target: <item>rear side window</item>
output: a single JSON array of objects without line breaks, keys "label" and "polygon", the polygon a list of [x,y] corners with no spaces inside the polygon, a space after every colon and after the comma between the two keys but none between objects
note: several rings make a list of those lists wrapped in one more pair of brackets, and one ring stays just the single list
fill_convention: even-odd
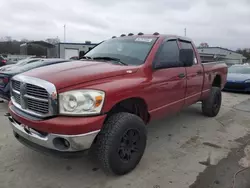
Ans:
[{"label": "rear side window", "polygon": [[156,67],[160,68],[161,67],[166,68],[177,67],[182,66],[179,60],[179,48],[176,40],[172,40],[170,41],[166,41],[162,46],[158,52],[158,53],[156,57],[155,62]]},{"label": "rear side window", "polygon": [[180,41],[181,44],[181,48],[184,49],[192,49],[194,54],[194,62],[192,63],[197,64],[197,60],[196,55],[194,52],[193,46],[192,46],[191,42],[184,41]]}]

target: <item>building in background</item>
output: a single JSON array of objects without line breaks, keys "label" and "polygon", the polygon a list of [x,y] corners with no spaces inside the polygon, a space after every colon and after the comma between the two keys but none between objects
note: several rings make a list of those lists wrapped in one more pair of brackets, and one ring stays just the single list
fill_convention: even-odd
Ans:
[{"label": "building in background", "polygon": [[203,62],[220,61],[225,61],[226,64],[230,66],[230,65],[237,64],[243,64],[246,60],[247,58],[243,56],[243,55],[231,50],[225,48],[217,47],[198,47],[198,51],[201,57],[202,61]]},{"label": "building in background", "polygon": [[20,54],[23,55],[34,55],[41,56],[41,55],[45,56],[49,58],[58,58],[69,59],[73,57],[80,57],[97,45],[97,44],[92,43],[89,41],[84,42],[86,43],[64,43],[52,44],[47,42],[41,41],[31,41],[33,42],[28,42],[21,45],[20,46]]},{"label": "building in background", "polygon": [[84,54],[90,50],[98,44],[91,43],[90,41],[86,41],[85,43],[61,43],[55,44],[53,48],[48,48],[47,52],[47,56],[50,57],[57,57],[65,59],[69,59],[73,57],[80,57],[84,56]]}]

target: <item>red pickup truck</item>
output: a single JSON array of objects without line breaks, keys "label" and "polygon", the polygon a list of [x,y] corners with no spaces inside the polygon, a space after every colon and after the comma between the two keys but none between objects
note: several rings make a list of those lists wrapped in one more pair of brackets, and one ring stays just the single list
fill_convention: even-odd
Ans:
[{"label": "red pickup truck", "polygon": [[82,60],[35,69],[13,77],[11,84],[11,100],[9,104],[9,120],[15,136],[20,142],[37,150],[44,151],[61,155],[76,154],[90,148],[95,148],[97,158],[104,170],[119,175],[123,175],[134,169],[141,159],[146,146],[147,137],[146,124],[150,121],[180,111],[183,107],[191,105],[199,101],[202,101],[202,111],[206,116],[213,117],[217,115],[220,109],[222,97],[221,90],[226,82],[227,66],[223,63],[213,62],[202,65],[198,52],[190,39],[178,36],[157,34],[149,35],[140,34],[113,38],[103,42],[87,53]]}]

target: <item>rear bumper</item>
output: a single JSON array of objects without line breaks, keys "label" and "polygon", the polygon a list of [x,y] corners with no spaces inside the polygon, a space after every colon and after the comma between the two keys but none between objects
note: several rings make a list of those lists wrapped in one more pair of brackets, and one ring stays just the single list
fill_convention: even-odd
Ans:
[{"label": "rear bumper", "polygon": [[99,132],[99,130],[83,134],[77,135],[64,135],[47,133],[45,134],[28,127],[28,126],[21,124],[17,122],[10,116],[9,117],[9,121],[12,128],[16,137],[22,137],[22,138],[42,147],[54,150],[60,151],[75,152],[85,150],[90,148],[92,143],[96,136]]}]

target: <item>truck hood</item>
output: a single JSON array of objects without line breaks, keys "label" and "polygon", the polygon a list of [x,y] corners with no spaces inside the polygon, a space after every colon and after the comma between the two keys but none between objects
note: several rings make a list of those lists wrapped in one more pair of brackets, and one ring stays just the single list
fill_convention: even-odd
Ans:
[{"label": "truck hood", "polygon": [[6,65],[1,67],[0,70],[1,72],[5,71],[6,72],[11,71],[15,69],[15,67],[18,67],[18,65],[12,64],[8,65]]},{"label": "truck hood", "polygon": [[227,81],[235,81],[242,82],[246,80],[250,79],[250,74],[242,74],[228,73],[227,77]]},{"label": "truck hood", "polygon": [[76,61],[57,64],[39,68],[23,73],[23,75],[30,76],[42,79],[52,83],[56,86],[57,89],[60,89],[79,84],[100,79],[128,74],[135,73],[138,69],[138,67],[132,66],[117,65],[108,62],[94,61],[89,61]]},{"label": "truck hood", "polygon": [[17,74],[23,72],[24,72],[25,69],[23,67],[16,65],[8,65],[8,67],[5,67],[5,66],[0,69],[1,72],[8,74]]}]

